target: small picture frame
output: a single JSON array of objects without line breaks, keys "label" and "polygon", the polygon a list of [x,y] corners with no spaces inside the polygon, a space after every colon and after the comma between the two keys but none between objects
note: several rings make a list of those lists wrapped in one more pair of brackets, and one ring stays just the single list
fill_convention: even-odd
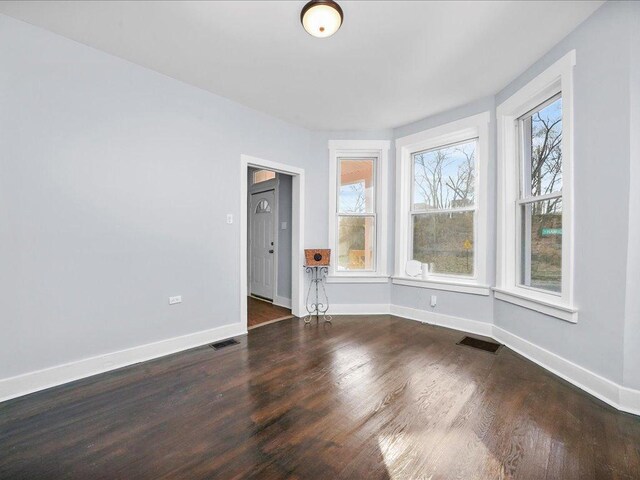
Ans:
[{"label": "small picture frame", "polygon": [[305,249],[305,266],[329,266],[330,262],[330,249]]}]

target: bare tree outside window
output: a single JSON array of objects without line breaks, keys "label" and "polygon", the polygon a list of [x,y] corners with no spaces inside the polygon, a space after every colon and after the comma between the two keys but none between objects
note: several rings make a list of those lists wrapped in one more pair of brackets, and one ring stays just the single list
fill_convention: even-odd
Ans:
[{"label": "bare tree outside window", "polygon": [[562,268],[562,99],[559,95],[549,100],[520,119],[522,133],[523,147],[522,151],[523,185],[520,202],[521,234],[520,259],[521,283],[526,286],[556,292],[561,292]]},{"label": "bare tree outside window", "polygon": [[365,184],[364,180],[356,183],[343,186],[340,187],[340,194],[339,198],[340,204],[340,212],[345,213],[364,213],[366,208]]},{"label": "bare tree outside window", "polygon": [[414,210],[433,210],[446,209],[473,205],[475,200],[475,158],[476,142],[472,141],[436,150],[414,154]]},{"label": "bare tree outside window", "polygon": [[562,100],[560,98],[531,116],[531,196],[545,195],[562,190],[562,152],[561,148],[562,134]]},{"label": "bare tree outside window", "polygon": [[476,203],[475,192],[476,152],[477,140],[473,139],[440,148],[413,154],[412,230],[412,258],[432,265],[431,273],[468,276],[474,275],[474,223]]}]

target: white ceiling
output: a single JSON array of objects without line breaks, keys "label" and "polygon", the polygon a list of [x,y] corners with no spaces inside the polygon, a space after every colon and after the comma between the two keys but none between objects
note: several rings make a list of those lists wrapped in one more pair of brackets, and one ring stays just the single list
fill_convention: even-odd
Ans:
[{"label": "white ceiling", "polygon": [[313,129],[337,130],[390,128],[401,125],[497,92],[547,51],[601,5],[600,1],[463,1],[456,2],[378,1],[340,1],[345,16],[343,26],[332,38],[320,39],[308,35],[300,26],[299,15],[304,1],[272,1],[82,2],[0,2],[0,12],[31,23],[280,118]]}]

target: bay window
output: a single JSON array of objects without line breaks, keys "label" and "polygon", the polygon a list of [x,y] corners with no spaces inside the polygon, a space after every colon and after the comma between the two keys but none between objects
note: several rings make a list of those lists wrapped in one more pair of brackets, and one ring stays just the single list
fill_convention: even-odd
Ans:
[{"label": "bay window", "polygon": [[[450,290],[483,295],[489,294],[486,276],[486,204],[489,113],[480,114],[402,138],[397,139],[396,209],[396,269],[393,282],[398,284]],[[408,277],[405,267],[409,259],[421,262],[424,274],[419,277]]]},{"label": "bay window", "polygon": [[498,249],[496,298],[572,322],[577,321],[577,309],[573,303],[573,197],[572,193],[573,173],[572,128],[573,124],[572,89],[573,68],[575,64],[575,50],[566,55],[497,107],[498,143]]}]

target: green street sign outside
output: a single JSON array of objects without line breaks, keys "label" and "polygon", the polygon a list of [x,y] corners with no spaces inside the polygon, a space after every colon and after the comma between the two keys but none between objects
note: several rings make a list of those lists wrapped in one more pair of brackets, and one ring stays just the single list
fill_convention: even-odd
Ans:
[{"label": "green street sign outside", "polygon": [[541,234],[543,237],[547,236],[562,235],[562,228],[542,228]]}]

